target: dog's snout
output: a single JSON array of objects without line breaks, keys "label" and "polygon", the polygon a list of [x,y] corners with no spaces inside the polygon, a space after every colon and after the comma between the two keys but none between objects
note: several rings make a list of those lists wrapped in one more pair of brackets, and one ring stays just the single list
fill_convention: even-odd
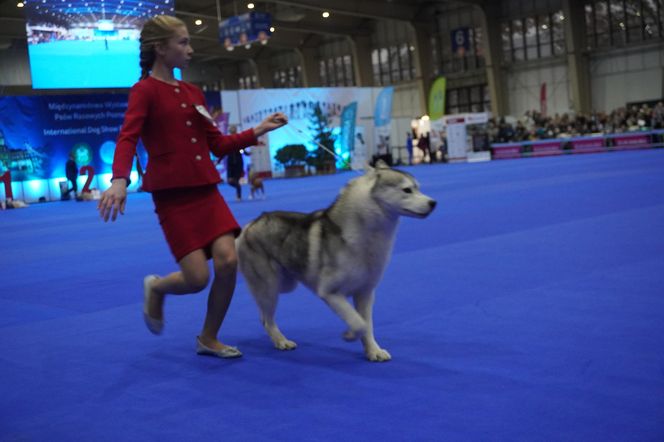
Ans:
[{"label": "dog's snout", "polygon": [[437,203],[435,200],[429,200],[428,204],[429,204],[431,210],[432,210],[436,207]]}]

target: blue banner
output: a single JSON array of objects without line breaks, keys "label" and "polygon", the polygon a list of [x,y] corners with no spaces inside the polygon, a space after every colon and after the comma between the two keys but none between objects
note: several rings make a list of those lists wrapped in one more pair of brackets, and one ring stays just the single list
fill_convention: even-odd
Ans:
[{"label": "blue banner", "polygon": [[341,146],[341,155],[346,159],[354,151],[355,139],[355,132],[357,109],[357,102],[353,102],[343,108],[340,119],[340,135],[339,139]]},{"label": "blue banner", "polygon": [[389,124],[391,120],[392,103],[393,97],[394,87],[390,86],[382,89],[376,101],[376,105],[374,114],[375,126],[377,127],[384,126]]}]

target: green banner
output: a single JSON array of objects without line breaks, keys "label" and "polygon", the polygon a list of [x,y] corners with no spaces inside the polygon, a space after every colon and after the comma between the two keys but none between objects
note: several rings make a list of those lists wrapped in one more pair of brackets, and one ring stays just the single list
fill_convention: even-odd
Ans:
[{"label": "green banner", "polygon": [[446,77],[438,77],[434,82],[430,90],[428,104],[429,104],[428,111],[429,117],[432,122],[442,117],[445,113],[446,84]]}]

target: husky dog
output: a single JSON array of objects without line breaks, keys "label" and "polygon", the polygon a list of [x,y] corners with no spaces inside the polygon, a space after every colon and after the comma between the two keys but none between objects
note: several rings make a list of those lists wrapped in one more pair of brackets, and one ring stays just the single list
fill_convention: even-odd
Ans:
[{"label": "husky dog", "polygon": [[[296,348],[296,343],[286,338],[275,323],[275,313],[279,294],[293,291],[300,281],[319,296],[349,326],[343,338],[350,341],[360,338],[367,358],[372,361],[386,361],[391,359],[390,354],[379,346],[374,338],[372,316],[375,288],[380,280],[391,253],[400,216],[424,218],[432,212],[436,204],[434,200],[420,192],[418,183],[412,175],[392,169],[379,160],[375,168],[369,167],[365,174],[351,181],[344,187],[334,203],[326,209],[308,213],[277,211],[264,213],[243,229],[237,244],[239,267],[260,310],[261,322],[277,349],[290,350]],[[348,296],[353,298],[354,307],[348,301]]]}]

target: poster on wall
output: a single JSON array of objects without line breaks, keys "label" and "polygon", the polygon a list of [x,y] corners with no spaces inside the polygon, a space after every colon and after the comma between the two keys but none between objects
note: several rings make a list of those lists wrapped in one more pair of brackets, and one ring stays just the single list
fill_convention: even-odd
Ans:
[{"label": "poster on wall", "polygon": [[[340,140],[341,122],[341,115],[344,108],[352,103],[357,102],[356,119],[368,118],[373,114],[372,97],[372,88],[297,88],[293,89],[267,89],[238,91],[239,97],[238,119],[243,129],[254,127],[270,114],[276,112],[282,112],[288,116],[290,124],[270,133],[265,146],[256,148],[264,151],[252,153],[252,162],[255,154],[266,160],[255,164],[256,171],[280,176],[284,175],[284,167],[273,159],[277,150],[289,144],[304,144],[309,151],[317,150],[311,125],[313,111],[317,105],[327,117],[335,139],[335,153],[346,160],[351,161],[350,153]],[[355,143],[354,150],[366,145]],[[230,116],[232,122],[235,116]],[[224,96],[225,102],[228,96]]]},{"label": "poster on wall", "polygon": [[[22,96],[0,97],[0,175],[9,169],[13,181],[21,181],[56,178],[65,176],[65,164],[70,153],[74,154],[78,167],[93,166],[97,175],[110,172],[117,138],[127,106],[127,94],[110,94],[104,95]],[[141,148],[142,161],[145,165],[145,155]]]}]

